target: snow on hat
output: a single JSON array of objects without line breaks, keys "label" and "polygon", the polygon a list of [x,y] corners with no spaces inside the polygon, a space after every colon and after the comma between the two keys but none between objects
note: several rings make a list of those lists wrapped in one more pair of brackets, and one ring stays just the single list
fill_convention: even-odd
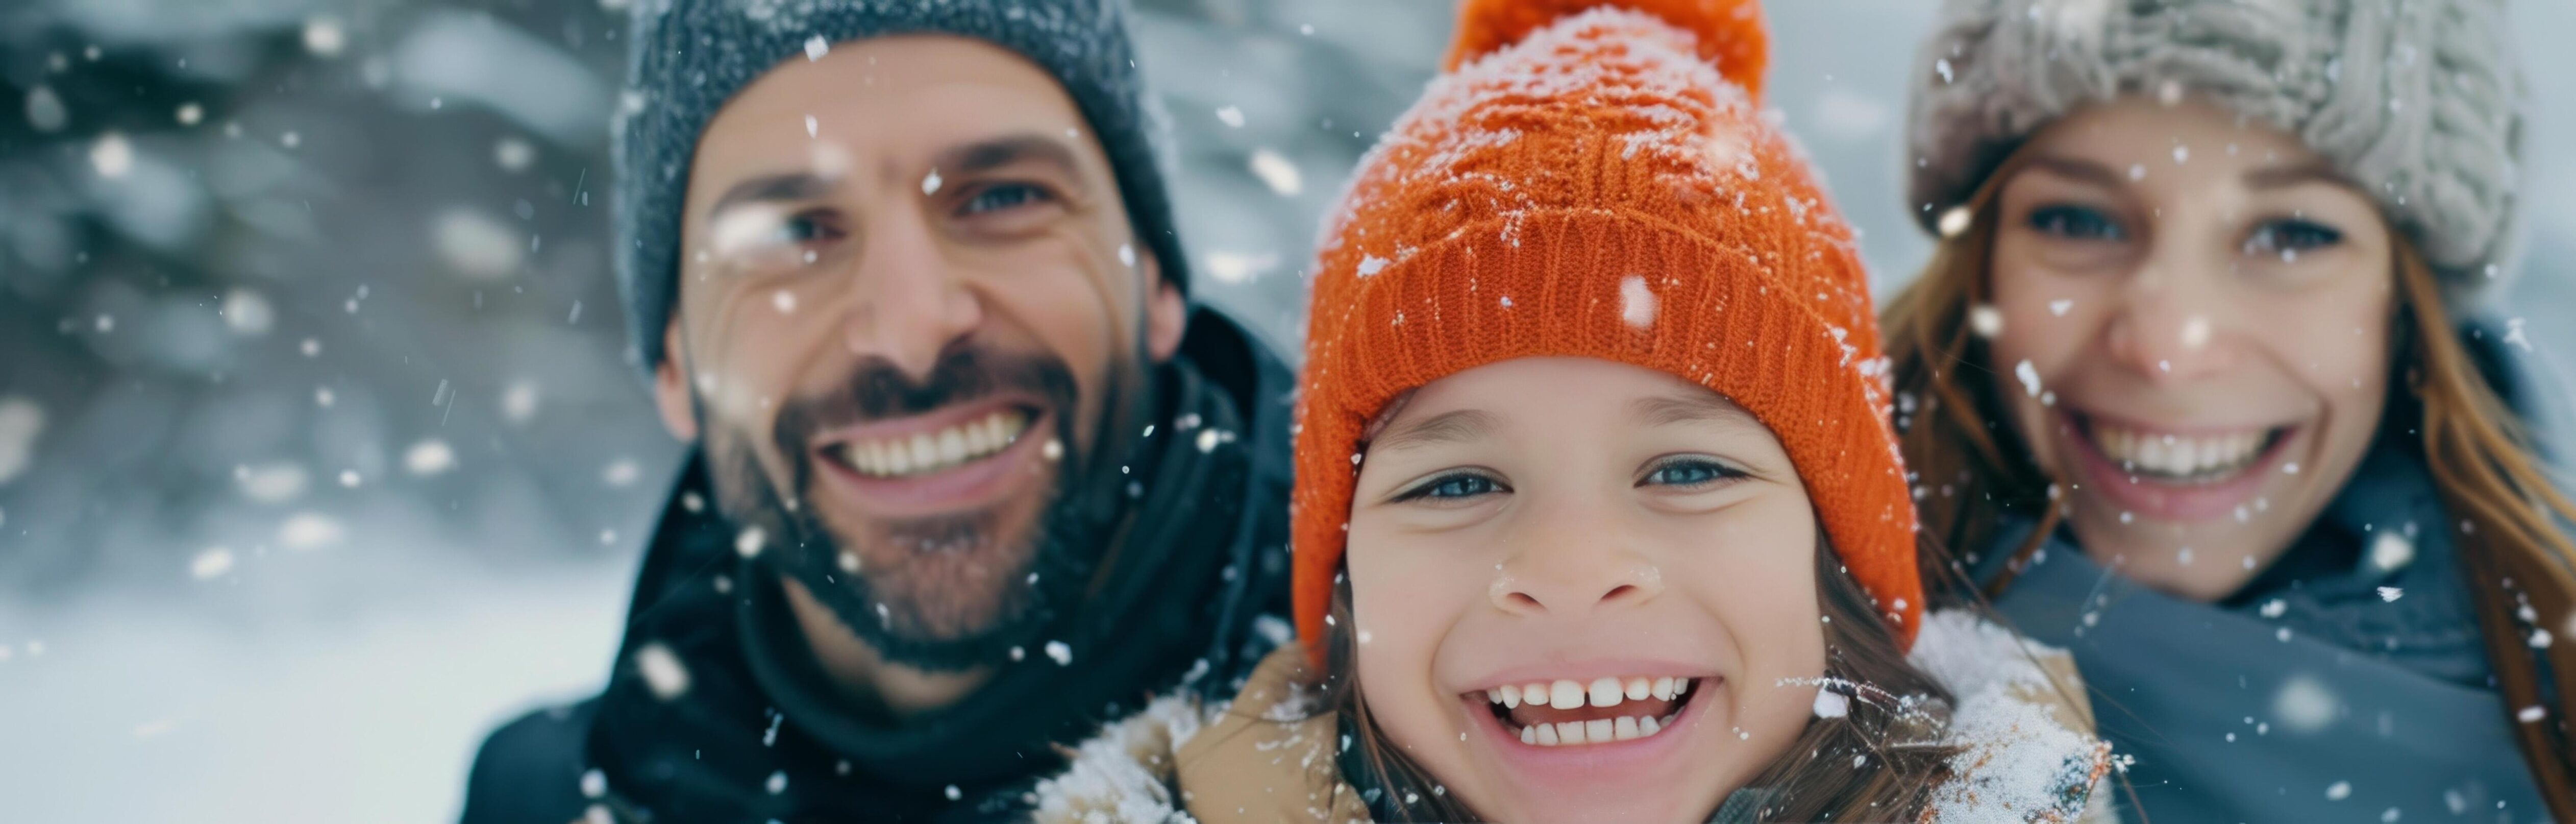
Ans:
[{"label": "snow on hat", "polygon": [[1293,596],[1299,633],[1320,657],[1325,617],[1340,567],[1363,429],[1399,393],[1484,364],[1535,356],[1586,356],[1662,370],[1725,395],[1764,422],[1783,442],[1844,565],[1876,602],[1902,644],[1911,640],[1923,601],[1914,556],[1915,515],[1887,414],[1885,372],[1866,277],[1850,229],[1829,204],[1799,149],[1758,106],[1768,40],[1756,0],[1468,0],[1446,71],[1367,156],[1324,229],[1314,283],[1296,450]]}]

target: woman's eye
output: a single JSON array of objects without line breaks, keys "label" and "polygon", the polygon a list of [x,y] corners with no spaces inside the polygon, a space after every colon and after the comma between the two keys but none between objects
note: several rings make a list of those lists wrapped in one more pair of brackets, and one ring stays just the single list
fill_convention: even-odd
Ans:
[{"label": "woman's eye", "polygon": [[2339,230],[2309,220],[2292,218],[2270,221],[2257,228],[2245,243],[2245,253],[2256,255],[2279,255],[2285,260],[2293,260],[2299,254],[2337,245],[2343,238]]},{"label": "woman's eye", "polygon": [[1439,477],[1423,483],[1403,493],[1396,498],[1397,502],[1420,500],[1447,501],[1461,501],[1503,491],[1503,487],[1494,479],[1483,474],[1461,473]]},{"label": "woman's eye", "polygon": [[836,236],[836,231],[814,213],[809,212],[790,216],[779,221],[775,227],[774,241],[786,245],[800,245],[830,238]]},{"label": "woman's eye", "polygon": [[971,215],[998,212],[1054,199],[1052,194],[1036,185],[1006,183],[986,187],[970,198],[962,208],[963,213]]},{"label": "woman's eye", "polygon": [[1723,481],[1745,477],[1745,473],[1711,460],[1684,458],[1668,461],[1651,469],[1639,483],[1640,487],[1654,485],[1692,488],[1703,487]]},{"label": "woman's eye", "polygon": [[2117,241],[2126,239],[2126,233],[2115,220],[2101,211],[2090,207],[2070,205],[2044,206],[2033,211],[2028,218],[2029,227],[2040,232],[2077,240]]}]

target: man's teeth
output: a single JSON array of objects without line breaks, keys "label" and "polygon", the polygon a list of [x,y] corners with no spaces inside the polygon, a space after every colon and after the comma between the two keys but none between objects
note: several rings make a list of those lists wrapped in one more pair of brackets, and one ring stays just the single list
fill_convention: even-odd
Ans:
[{"label": "man's teeth", "polygon": [[2097,421],[2090,427],[2092,439],[2105,456],[2138,472],[2172,479],[2205,480],[2232,475],[2260,456],[2270,441],[2270,431],[2260,430],[2215,436],[2188,436],[2144,432]]},{"label": "man's teeth", "polygon": [[[1490,702],[1514,710],[1524,703],[1563,711],[1586,707],[1608,707],[1650,699],[1669,702],[1686,694],[1692,679],[1665,677],[1602,678],[1586,683],[1567,680],[1503,686],[1484,692]],[[1666,728],[1682,707],[1672,703],[1662,717],[1646,714],[1553,723],[1534,723],[1520,728],[1518,735],[1523,743],[1544,746],[1555,746],[1622,741],[1651,736]]]},{"label": "man's teeth", "polygon": [[906,438],[855,441],[837,445],[842,461],[866,477],[899,477],[937,472],[998,453],[1015,443],[1028,427],[1028,417],[1017,410],[996,412],[971,422],[951,426],[934,433],[919,433]]}]

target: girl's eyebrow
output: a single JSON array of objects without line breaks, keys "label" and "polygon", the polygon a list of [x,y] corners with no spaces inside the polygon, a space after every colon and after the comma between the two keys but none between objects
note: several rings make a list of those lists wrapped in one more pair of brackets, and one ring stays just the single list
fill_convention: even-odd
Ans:
[{"label": "girl's eyebrow", "polygon": [[1710,422],[1733,425],[1761,426],[1760,422],[1745,409],[1725,398],[1711,393],[1691,392],[1641,397],[1630,402],[1628,412],[1640,427],[1653,427],[1686,422]]},{"label": "girl's eyebrow", "polygon": [[1399,450],[1448,443],[1464,443],[1483,439],[1499,428],[1499,421],[1493,414],[1477,409],[1463,409],[1444,413],[1393,427],[1377,439],[1371,447],[1380,450]]}]

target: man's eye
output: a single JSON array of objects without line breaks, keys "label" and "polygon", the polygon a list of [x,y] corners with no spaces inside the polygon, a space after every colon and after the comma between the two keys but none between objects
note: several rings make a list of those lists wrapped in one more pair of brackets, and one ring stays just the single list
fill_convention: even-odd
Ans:
[{"label": "man's eye", "polygon": [[1054,195],[1039,187],[1026,184],[1007,183],[989,186],[979,191],[963,205],[962,211],[967,214],[976,214],[997,212],[1052,200]]},{"label": "man's eye", "polygon": [[2090,207],[2073,205],[2054,205],[2033,210],[2028,219],[2029,226],[2039,232],[2077,240],[2117,241],[2126,239],[2126,233],[2115,220],[2101,211]]},{"label": "man's eye", "polygon": [[1706,487],[1725,481],[1746,477],[1745,473],[1717,462],[1703,458],[1677,458],[1665,462],[1651,469],[1639,483],[1640,487],[1652,485],[1691,488]]},{"label": "man's eye", "polygon": [[773,241],[789,245],[799,245],[835,237],[835,230],[813,212],[795,214],[779,220],[774,230]]}]

